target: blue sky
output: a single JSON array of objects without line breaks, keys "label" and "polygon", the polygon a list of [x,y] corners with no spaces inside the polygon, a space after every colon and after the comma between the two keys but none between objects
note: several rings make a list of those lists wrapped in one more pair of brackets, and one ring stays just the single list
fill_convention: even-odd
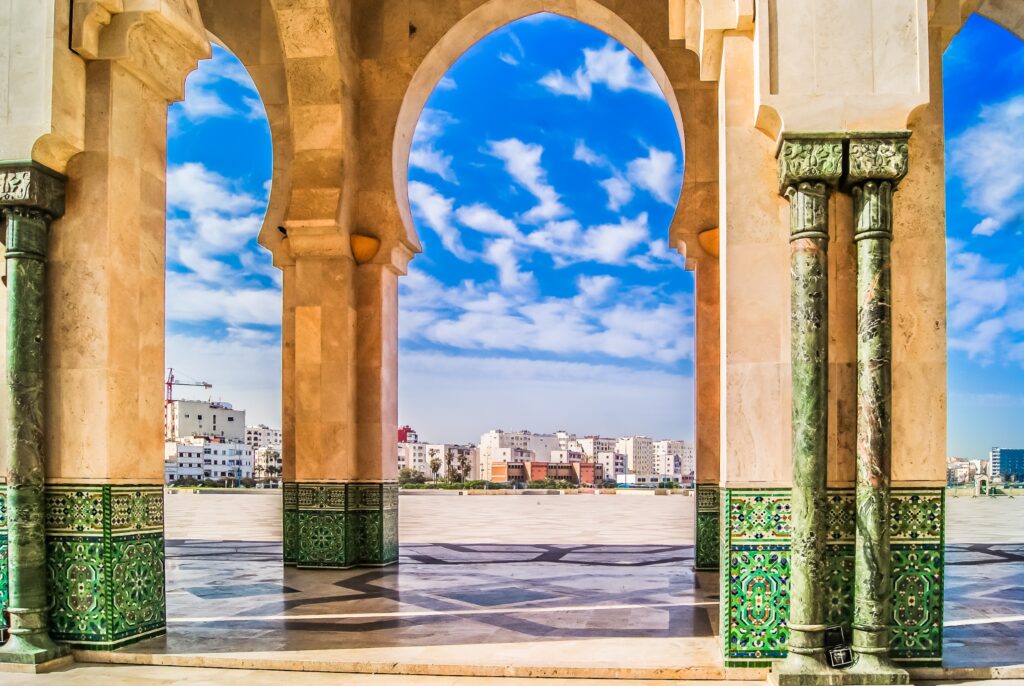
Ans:
[{"label": "blue sky", "polygon": [[[497,427],[692,438],[692,277],[664,242],[679,190],[683,161],[673,117],[649,74],[631,54],[599,31],[564,18],[541,14],[492,33],[462,56],[438,85],[421,117],[410,160],[410,198],[423,249],[401,281],[400,418],[430,440],[475,440],[482,431]],[[250,410],[249,420],[279,425],[280,277],[255,239],[263,216],[271,170],[270,132],[252,82],[231,55],[215,47],[214,56],[189,78],[185,101],[170,108],[168,192],[168,362],[181,376],[213,382],[213,395]],[[945,55],[946,81],[950,310],[950,454],[981,457],[990,445],[1023,445],[1024,317],[1019,291],[1024,290],[1019,237],[1024,201],[1024,43],[984,20],[973,17]]]}]

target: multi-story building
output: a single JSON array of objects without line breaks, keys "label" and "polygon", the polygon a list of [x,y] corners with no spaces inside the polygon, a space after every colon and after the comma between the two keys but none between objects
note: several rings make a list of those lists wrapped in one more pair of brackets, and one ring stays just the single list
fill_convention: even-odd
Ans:
[{"label": "multi-story building", "polygon": [[595,458],[599,452],[615,452],[617,439],[597,436],[588,436],[576,439],[577,449],[591,458]]},{"label": "multi-story building", "polygon": [[397,445],[397,457],[399,470],[408,468],[419,472],[429,477],[432,476],[426,454],[426,444],[413,441],[411,442],[399,442]]},{"label": "multi-story building", "polygon": [[632,473],[642,475],[651,475],[655,473],[653,440],[645,435],[619,438],[614,451],[625,454],[627,470]]},{"label": "multi-story building", "polygon": [[398,443],[417,443],[419,442],[417,433],[410,425],[404,425],[398,429]]},{"label": "multi-story building", "polygon": [[283,464],[282,453],[280,444],[275,445],[271,444],[258,447],[253,450],[253,466],[254,477],[258,479],[275,479],[280,480],[282,476]]},{"label": "multi-story building", "polygon": [[[452,478],[456,474],[467,479],[479,479],[479,460],[477,447],[473,445],[445,444],[431,444],[415,442],[400,442],[397,449],[398,469],[408,468],[419,472],[430,478],[434,476],[430,464],[435,457],[439,462],[437,478],[449,479],[449,462],[453,471]],[[468,475],[461,474],[464,463],[468,468]],[[415,432],[410,435],[415,438]]]},{"label": "multi-story building", "polygon": [[602,482],[604,477],[601,466],[590,462],[558,463],[528,460],[509,462],[502,461],[493,463],[489,481],[496,483],[520,483],[548,479],[579,484],[591,485]]},{"label": "multi-story building", "polygon": [[168,406],[165,417],[165,440],[173,441],[192,436],[203,436],[222,439],[226,441],[246,443],[245,410],[234,410],[230,404],[221,402],[186,400],[175,400]]},{"label": "multi-story building", "polygon": [[271,428],[264,424],[245,426],[245,441],[254,451],[259,448],[266,446],[281,445],[282,441],[282,430]]},{"label": "multi-story building", "polygon": [[653,475],[672,475],[676,480],[692,478],[695,467],[695,450],[692,444],[682,440],[659,440],[653,442],[654,464]]},{"label": "multi-story building", "polygon": [[199,436],[185,436],[176,441],[165,442],[165,480],[170,484],[180,478],[192,477],[201,480],[205,479],[218,480],[228,479],[238,481],[252,478],[254,474],[253,450],[242,441],[226,441],[222,439]]},{"label": "multi-story building", "polygon": [[573,462],[577,462],[592,461],[584,453],[578,450],[569,449],[552,450],[549,462],[554,463],[567,464]]},{"label": "multi-story building", "polygon": [[[541,434],[528,431],[508,432],[501,430],[492,430],[482,435],[479,446],[479,474],[490,474],[490,464],[497,461],[509,461],[505,456],[504,449],[513,449],[509,453],[526,454],[521,451],[532,451],[532,460],[549,462],[552,450],[562,449],[559,437],[554,434]],[[566,439],[568,444],[568,433]]]},{"label": "multi-story building", "polygon": [[1024,449],[1011,449],[994,447],[990,452],[990,475],[994,480],[1001,478],[1004,483],[1024,482]]},{"label": "multi-story building", "polygon": [[626,463],[626,456],[613,450],[598,452],[594,457],[595,463],[601,466],[606,479],[612,480],[616,479],[617,475],[626,474],[627,470]]}]

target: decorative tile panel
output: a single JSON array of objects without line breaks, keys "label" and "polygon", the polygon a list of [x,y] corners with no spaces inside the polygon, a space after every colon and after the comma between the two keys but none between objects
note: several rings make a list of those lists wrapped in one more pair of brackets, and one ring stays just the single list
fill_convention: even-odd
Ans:
[{"label": "decorative tile panel", "polygon": [[717,484],[696,484],[695,549],[695,569],[700,570],[719,570],[719,539],[720,501],[719,488]]},{"label": "decorative tile panel", "polygon": [[[722,628],[726,666],[762,666],[786,655],[788,605],[790,512],[788,490],[723,489],[721,546]],[[916,663],[941,663],[942,636],[944,488],[926,489],[893,489],[892,501],[891,558],[894,621],[892,639],[894,657]],[[826,561],[826,588],[827,622],[850,625],[853,608],[854,546],[856,525],[855,496],[851,490],[833,490],[828,497],[829,534]]]},{"label": "decorative tile panel", "polygon": [[165,632],[166,615],[162,486],[100,485],[53,485],[47,487],[47,565],[51,599],[50,627],[53,638],[83,649],[111,650]]},{"label": "decorative tile panel", "polygon": [[296,482],[284,483],[282,488],[283,512],[283,561],[285,565],[294,565],[298,559],[298,488]]},{"label": "decorative tile panel", "polygon": [[[398,505],[397,483],[317,483],[302,482],[285,485],[285,560],[304,568],[346,568],[359,565],[384,565],[396,561],[398,556],[397,509]],[[290,509],[293,497],[294,492],[294,510]]]},{"label": "decorative tile panel", "polygon": [[7,511],[6,484],[0,480],[0,614],[7,609],[9,600],[9,577],[8,566],[9,554],[7,524]]}]

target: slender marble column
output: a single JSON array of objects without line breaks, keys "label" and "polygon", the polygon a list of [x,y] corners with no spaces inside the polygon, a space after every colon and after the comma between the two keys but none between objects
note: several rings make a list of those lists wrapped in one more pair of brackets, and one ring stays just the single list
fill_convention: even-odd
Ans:
[{"label": "slender marble column", "polygon": [[827,535],[826,479],[827,475],[828,361],[828,195],[841,175],[843,142],[835,137],[793,137],[784,139],[779,157],[780,189],[790,203],[792,418],[792,446],[793,484],[791,500],[790,600],[788,656],[778,669],[779,683],[803,683],[828,669],[824,660],[825,600],[824,554]]},{"label": "slender marble column", "polygon": [[894,683],[906,681],[906,672],[895,667],[889,659],[892,612],[892,586],[890,562],[891,368],[891,323],[890,244],[892,237],[892,196],[895,186],[906,173],[908,148],[906,132],[875,138],[855,138],[850,141],[848,179],[854,207],[854,239],[857,245],[857,281],[858,303],[857,340],[857,428],[856,523],[853,644],[857,658],[856,671],[892,675]]},{"label": "slender marble column", "polygon": [[67,649],[54,643],[47,631],[47,587],[43,442],[44,436],[44,311],[46,243],[49,221],[63,214],[65,178],[35,163],[0,164],[0,210],[5,228],[7,297],[7,399],[9,412],[6,437],[9,453],[7,480],[9,536],[9,589],[11,624],[11,639],[0,651],[0,662],[39,664],[67,654]]}]

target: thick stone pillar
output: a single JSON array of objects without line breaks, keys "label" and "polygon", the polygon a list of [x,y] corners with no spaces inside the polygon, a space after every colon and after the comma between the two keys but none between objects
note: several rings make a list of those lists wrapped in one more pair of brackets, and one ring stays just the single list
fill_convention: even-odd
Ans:
[{"label": "thick stone pillar", "polygon": [[39,664],[67,654],[67,649],[54,643],[48,632],[48,607],[45,527],[44,400],[44,343],[45,267],[49,222],[64,213],[64,177],[34,163],[1,163],[0,168],[0,224],[5,230],[7,302],[7,427],[8,465],[6,477],[6,514],[7,526],[6,557],[0,554],[0,564],[8,574],[7,608],[11,617],[11,639],[0,651],[0,662]]},{"label": "thick stone pillar", "polygon": [[893,619],[890,538],[891,506],[890,480],[891,476],[892,322],[890,248],[892,238],[893,190],[907,172],[907,132],[880,137],[855,138],[850,141],[848,182],[853,199],[855,240],[857,249],[857,418],[856,521],[853,621],[853,648],[858,659],[854,671],[890,677],[890,683],[907,683],[907,672],[894,666],[890,659],[890,627]]},{"label": "thick stone pillar", "polygon": [[798,683],[807,675],[825,672],[824,635],[826,618],[825,595],[825,546],[828,533],[827,506],[828,333],[828,286],[829,193],[842,174],[843,142],[837,138],[786,136],[779,155],[780,190],[790,201],[791,290],[792,430],[791,560],[788,656],[777,672],[781,683]]},{"label": "thick stone pillar", "polygon": [[695,569],[699,571],[711,571],[719,569],[720,541],[720,495],[719,491],[720,465],[720,356],[719,267],[717,255],[709,255],[697,258],[695,285],[696,313],[695,333],[696,441],[695,487]]},{"label": "thick stone pillar", "polygon": [[388,564],[397,560],[397,483],[394,468],[394,444],[397,428],[397,292],[396,275],[372,263],[357,265],[348,240],[336,226],[289,225],[285,243],[293,264],[285,266],[283,369],[291,378],[284,380],[284,562],[303,568],[336,568]]}]

